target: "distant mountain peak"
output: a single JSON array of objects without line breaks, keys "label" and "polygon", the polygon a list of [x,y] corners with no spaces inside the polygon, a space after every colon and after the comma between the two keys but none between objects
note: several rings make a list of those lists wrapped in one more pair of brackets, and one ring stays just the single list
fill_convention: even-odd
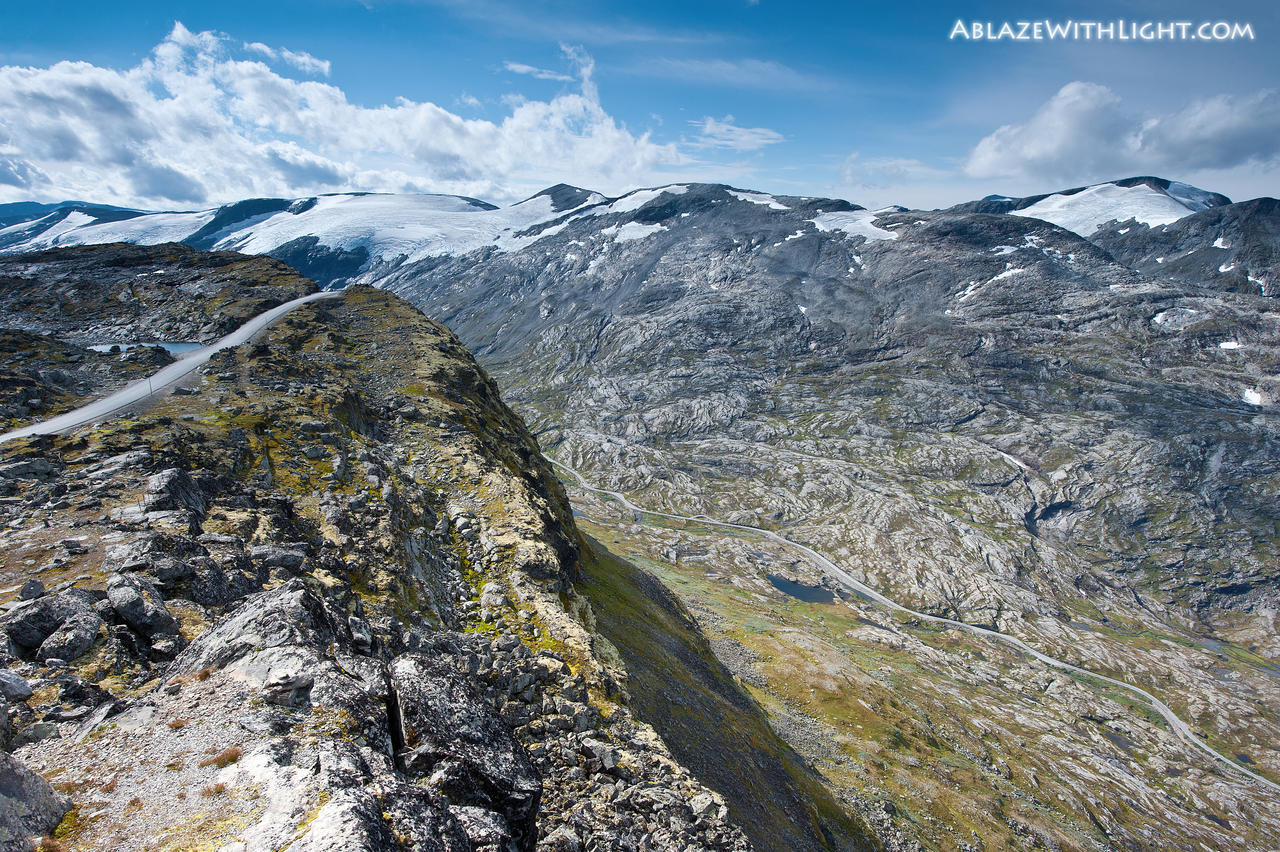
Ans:
[{"label": "distant mountain peak", "polygon": [[605,200],[604,196],[599,193],[564,183],[558,183],[539,192],[519,203],[523,204],[536,198],[545,197],[551,201],[553,211],[557,213],[568,211],[589,203]]}]

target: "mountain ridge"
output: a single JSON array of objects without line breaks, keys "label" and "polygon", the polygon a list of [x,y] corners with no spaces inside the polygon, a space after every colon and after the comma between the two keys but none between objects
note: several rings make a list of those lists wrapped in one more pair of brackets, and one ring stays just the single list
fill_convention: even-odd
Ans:
[{"label": "mountain ridge", "polygon": [[[427,256],[456,255],[491,245],[509,251],[576,216],[589,215],[603,207],[617,213],[634,199],[691,186],[722,189],[741,201],[761,199],[773,209],[786,209],[780,198],[793,204],[822,203],[831,211],[864,209],[846,200],[780,196],[718,184],[679,184],[633,190],[615,198],[559,183],[504,209],[464,196],[336,193],[294,199],[274,198],[245,199],[208,210],[179,213],[150,213],[70,201],[57,205],[27,205],[22,215],[13,207],[0,228],[0,252],[27,251],[56,245],[124,241],[151,243],[178,241],[203,249],[226,249],[268,254],[290,262],[326,286],[335,286],[386,266]],[[956,205],[949,212],[1036,215],[1089,237],[1109,220],[1167,224],[1198,210],[1231,202],[1224,196],[1162,178],[1145,175],[1017,199],[1000,196]],[[1123,197],[1094,197],[1104,190]],[[460,213],[492,214],[473,219]],[[903,212],[895,206],[878,212]]]}]

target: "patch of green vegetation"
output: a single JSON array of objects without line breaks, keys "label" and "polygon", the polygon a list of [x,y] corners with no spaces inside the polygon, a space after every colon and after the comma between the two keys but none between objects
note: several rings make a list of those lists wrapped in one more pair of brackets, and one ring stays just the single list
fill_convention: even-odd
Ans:
[{"label": "patch of green vegetation", "polygon": [[824,786],[819,776],[773,731],[759,705],[739,688],[732,675],[718,662],[689,612],[654,578],[608,551],[602,544],[588,537],[582,560],[586,581],[579,586],[597,614],[600,632],[618,649],[628,668],[632,708],[658,731],[680,761],[704,782],[724,795],[735,817],[760,849],[796,849],[873,848],[872,834],[860,819],[845,811]]}]

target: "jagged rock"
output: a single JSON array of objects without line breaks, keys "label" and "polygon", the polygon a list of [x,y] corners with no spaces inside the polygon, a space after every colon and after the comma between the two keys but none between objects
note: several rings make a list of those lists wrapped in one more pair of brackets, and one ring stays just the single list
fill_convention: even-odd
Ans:
[{"label": "jagged rock", "polygon": [[76,613],[68,618],[51,634],[41,644],[36,654],[37,659],[44,660],[56,658],[68,661],[75,660],[90,650],[103,624],[102,618],[94,611]]},{"label": "jagged rock", "polygon": [[115,574],[107,582],[107,597],[114,609],[127,624],[146,637],[164,634],[177,634],[178,623],[166,606],[158,590],[149,583],[133,575]]},{"label": "jagged rock", "polygon": [[599,761],[604,771],[612,771],[618,767],[619,757],[617,750],[608,744],[594,738],[586,737],[582,741],[583,748],[587,754]]},{"label": "jagged rock", "polygon": [[37,579],[33,578],[24,583],[17,596],[18,600],[33,600],[40,597],[45,594],[45,587],[43,583]]},{"label": "jagged rock", "polygon": [[165,635],[155,637],[152,641],[149,648],[150,658],[159,661],[168,661],[175,658],[185,646],[185,641],[179,635]]},{"label": "jagged rock", "polygon": [[79,590],[73,589],[24,602],[7,613],[0,621],[5,631],[15,644],[30,650],[35,650],[66,621],[74,616],[83,615],[95,616],[92,596]]},{"label": "jagged rock", "polygon": [[445,801],[419,786],[402,783],[394,787],[394,795],[388,804],[385,814],[398,835],[406,840],[413,850],[421,849],[427,852],[471,852],[475,847],[464,828]]},{"label": "jagged rock", "polygon": [[304,836],[289,847],[298,852],[381,852],[398,846],[395,836],[383,818],[381,805],[371,793],[361,790],[342,790],[321,808]]},{"label": "jagged rock", "polygon": [[203,515],[207,507],[207,499],[203,493],[187,471],[177,468],[170,468],[148,477],[144,506],[147,511],[160,511],[186,508]]},{"label": "jagged rock", "polygon": [[506,598],[500,585],[495,582],[491,581],[482,585],[480,597],[480,606],[487,610],[497,610],[502,608],[506,603]]},{"label": "jagged rock", "polygon": [[28,457],[0,463],[0,478],[21,479],[38,479],[46,477],[54,472],[55,468],[48,460],[37,457]]},{"label": "jagged rock", "polygon": [[55,792],[48,782],[11,755],[0,752],[0,848],[6,852],[25,852],[31,848],[30,839],[50,833],[70,808],[69,799]]},{"label": "jagged rock", "polygon": [[158,587],[162,589],[172,588],[176,584],[187,580],[195,576],[196,570],[190,563],[171,557],[158,557],[150,563],[148,572],[154,579]]},{"label": "jagged rock", "polygon": [[374,639],[372,630],[367,620],[354,616],[350,616],[348,622],[354,647],[362,653],[370,653],[373,648]]},{"label": "jagged rock", "polygon": [[15,672],[8,670],[0,669],[0,693],[6,701],[23,701],[31,697],[32,693],[31,687],[27,680]]},{"label": "jagged rock", "polygon": [[294,579],[277,588],[249,597],[234,611],[221,620],[215,628],[205,633],[191,643],[172,664],[174,674],[195,672],[207,668],[222,668],[253,653],[279,648],[286,649],[292,647],[323,650],[337,641],[348,642],[344,618],[341,622],[317,594],[308,589],[301,579]]},{"label": "jagged rock", "polygon": [[481,807],[497,814],[518,850],[531,850],[536,846],[537,832],[535,820],[541,795],[541,780],[525,752],[509,730],[457,675],[449,665],[423,655],[408,655],[395,658],[389,668],[405,749],[402,762],[411,775],[426,777],[456,804]]},{"label": "jagged rock", "polygon": [[302,565],[306,558],[305,552],[295,549],[291,549],[274,545],[259,545],[252,548],[250,552],[251,559],[255,562],[270,567],[277,567],[287,569],[297,569]]},{"label": "jagged rock", "polygon": [[568,827],[562,826],[551,833],[539,843],[538,848],[539,852],[582,852],[582,843],[578,834]]},{"label": "jagged rock", "polygon": [[51,721],[39,721],[27,725],[19,730],[9,745],[10,750],[17,750],[23,746],[59,737],[58,725]]}]

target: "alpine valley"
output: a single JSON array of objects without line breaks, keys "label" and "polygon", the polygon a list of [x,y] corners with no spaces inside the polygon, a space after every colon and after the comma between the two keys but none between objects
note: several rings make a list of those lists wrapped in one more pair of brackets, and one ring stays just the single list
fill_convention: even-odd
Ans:
[{"label": "alpine valley", "polygon": [[1280,201],[1244,201],[1152,176],[1022,198],[992,196],[944,210],[865,209],[849,202],[683,183],[613,197],[561,184],[507,208],[455,196],[354,194],[249,200],[199,212],[149,212],[83,203],[0,205],[0,428],[19,430],[113,393],[276,307],[289,312],[247,344],[221,347],[150,400],[52,435],[0,435],[0,577],[5,607],[0,817],[14,850],[47,833],[46,849],[423,850],[1273,849],[1280,843]]}]

